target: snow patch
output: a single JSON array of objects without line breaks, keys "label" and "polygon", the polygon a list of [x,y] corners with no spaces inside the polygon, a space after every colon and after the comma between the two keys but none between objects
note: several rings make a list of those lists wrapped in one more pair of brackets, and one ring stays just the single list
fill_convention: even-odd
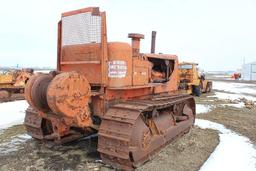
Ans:
[{"label": "snow patch", "polygon": [[220,124],[205,120],[200,119],[196,119],[195,125],[199,126],[201,128],[205,129],[207,128],[217,130],[221,133],[219,134],[220,138],[220,142],[219,144],[204,164],[200,169],[200,171],[207,171],[226,170],[239,171],[243,170],[250,171],[255,171],[256,169],[256,150],[253,145],[247,137],[241,136],[234,132],[228,129],[224,126]]},{"label": "snow patch", "polygon": [[12,102],[0,103],[0,129],[3,129],[14,125],[21,124],[23,123],[25,115],[25,110],[27,109],[28,105],[26,101],[24,100],[20,101],[16,101]]},{"label": "snow patch", "polygon": [[48,73],[52,71],[53,70],[36,70],[33,72],[38,73]]},{"label": "snow patch", "polygon": [[223,104],[220,106],[228,106],[238,108],[243,108],[244,107],[244,103],[240,103],[236,104]]},{"label": "snow patch", "polygon": [[227,78],[231,79],[231,76],[229,75],[215,75],[212,77],[219,78]]},{"label": "snow patch", "polygon": [[220,99],[224,99],[235,100],[244,98],[248,100],[256,101],[256,84],[237,83],[227,82],[218,81],[214,81],[213,84],[213,89],[219,91],[225,91],[223,92],[215,92],[215,95],[213,96],[207,96],[210,97],[215,97]]},{"label": "snow patch", "polygon": [[217,90],[224,91],[232,93],[241,93],[239,94],[244,93],[249,94],[256,95],[256,85],[254,84],[238,83],[224,82],[218,81],[214,81],[213,85],[213,89]]},{"label": "snow patch", "polygon": [[248,100],[256,101],[256,97],[250,96],[239,94],[233,94],[221,92],[215,92],[215,95],[211,96],[207,96],[210,97],[215,97],[219,99],[224,99],[235,100],[244,98]]},{"label": "snow patch", "polygon": [[198,104],[196,104],[196,112],[197,114],[208,113],[211,109],[212,108],[208,105]]},{"label": "snow patch", "polygon": [[7,142],[1,143],[0,146],[0,154],[6,154],[12,152],[14,152],[18,150],[18,146],[21,144],[25,143],[28,140],[32,138],[30,136],[26,134],[23,134],[15,137],[11,140]]}]

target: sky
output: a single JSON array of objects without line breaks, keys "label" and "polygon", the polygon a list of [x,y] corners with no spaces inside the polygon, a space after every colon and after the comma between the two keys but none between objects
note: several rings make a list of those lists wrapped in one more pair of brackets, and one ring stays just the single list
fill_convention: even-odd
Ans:
[{"label": "sky", "polygon": [[107,21],[108,41],[119,41],[131,43],[127,37],[128,33],[141,33],[145,35],[145,39],[141,41],[141,52],[150,52],[151,30],[157,31],[156,50],[157,53],[175,54],[179,56],[179,61],[189,61],[199,63],[200,68],[209,71],[237,70],[244,63],[256,61],[256,0],[140,0],[131,0],[127,1],[115,0],[1,0],[0,11],[0,66],[15,66],[17,65],[25,67],[56,67],[57,41],[57,23],[61,18],[61,13],[64,12],[91,6],[99,6],[102,11],[106,11],[107,15]]}]

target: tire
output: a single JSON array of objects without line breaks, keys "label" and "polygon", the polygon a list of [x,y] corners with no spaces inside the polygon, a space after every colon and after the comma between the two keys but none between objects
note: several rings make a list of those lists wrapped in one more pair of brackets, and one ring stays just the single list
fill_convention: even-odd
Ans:
[{"label": "tire", "polygon": [[6,99],[11,97],[11,93],[5,90],[0,90],[0,99]]},{"label": "tire", "polygon": [[200,86],[193,86],[193,95],[194,95],[198,97],[201,95],[201,90]]},{"label": "tire", "polygon": [[207,85],[206,92],[209,93],[212,91],[212,83],[208,83]]}]

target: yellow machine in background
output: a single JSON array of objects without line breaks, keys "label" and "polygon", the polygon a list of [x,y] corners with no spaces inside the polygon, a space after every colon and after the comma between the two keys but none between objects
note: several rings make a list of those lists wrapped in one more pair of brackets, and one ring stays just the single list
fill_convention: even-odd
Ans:
[{"label": "yellow machine in background", "polygon": [[198,67],[197,69],[198,64],[197,63],[187,62],[183,62],[179,64],[179,75],[180,81],[179,86],[179,90],[188,94],[193,94],[200,97],[201,93],[206,93],[211,92],[212,88],[212,82],[205,79],[205,75],[203,74],[199,74]]},{"label": "yellow machine in background", "polygon": [[23,93],[24,91],[25,85],[28,80],[33,74],[33,70],[31,69],[24,69],[20,70],[14,70],[2,71],[0,74],[0,99],[10,97],[12,93]]}]

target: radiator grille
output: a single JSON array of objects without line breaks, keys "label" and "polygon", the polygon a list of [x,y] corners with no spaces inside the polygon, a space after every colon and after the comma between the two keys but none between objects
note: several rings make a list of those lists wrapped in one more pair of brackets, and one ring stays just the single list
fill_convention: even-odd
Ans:
[{"label": "radiator grille", "polygon": [[101,16],[98,16],[92,15],[91,11],[86,13],[82,13],[70,16],[64,17],[62,19],[62,46],[69,45],[85,44],[90,43],[100,43],[101,41]]}]

